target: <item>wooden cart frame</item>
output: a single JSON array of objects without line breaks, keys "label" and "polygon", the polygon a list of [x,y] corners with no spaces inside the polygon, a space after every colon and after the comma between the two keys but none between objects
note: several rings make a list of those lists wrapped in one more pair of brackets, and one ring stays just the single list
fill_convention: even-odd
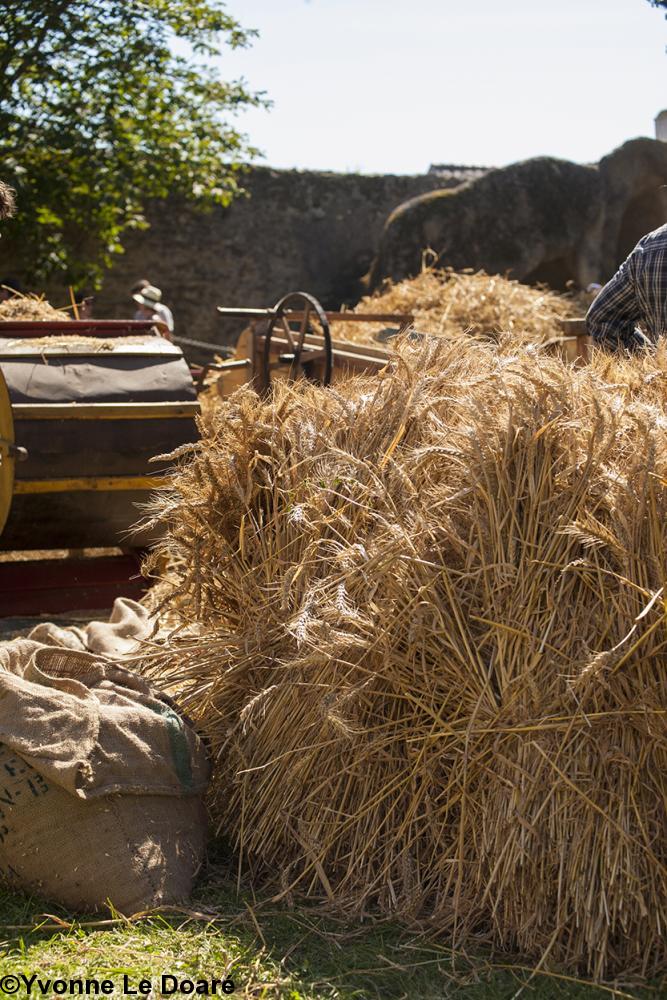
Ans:
[{"label": "wooden cart frame", "polygon": [[[226,396],[241,384],[249,383],[260,392],[268,392],[275,380],[294,380],[303,376],[324,385],[342,376],[378,371],[386,365],[390,355],[382,343],[409,330],[415,320],[412,314],[339,311],[325,311],[314,297],[304,292],[292,292],[285,296],[272,308],[218,307],[218,313],[225,318],[246,320],[247,324],[238,340],[234,356],[231,360],[206,365],[201,371],[200,384],[211,371],[219,373],[218,388],[220,395]],[[583,319],[562,320],[563,335],[543,345],[560,353],[566,360],[583,363],[589,359],[591,342]],[[359,344],[335,338],[331,328],[340,323],[377,323],[379,328],[377,345]]]}]

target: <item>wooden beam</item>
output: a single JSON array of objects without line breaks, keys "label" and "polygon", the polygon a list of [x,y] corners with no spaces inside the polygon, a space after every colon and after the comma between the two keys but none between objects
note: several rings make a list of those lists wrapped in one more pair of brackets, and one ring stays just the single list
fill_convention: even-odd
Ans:
[{"label": "wooden beam", "polygon": [[48,480],[16,480],[14,484],[14,495],[99,491],[99,492],[122,491],[151,490],[164,486],[167,481],[164,477],[154,476],[132,476],[120,477],[88,477]]},{"label": "wooden beam", "polygon": [[11,405],[14,421],[25,420],[95,420],[187,418],[192,419],[200,413],[200,403],[194,402],[111,403],[18,403]]}]

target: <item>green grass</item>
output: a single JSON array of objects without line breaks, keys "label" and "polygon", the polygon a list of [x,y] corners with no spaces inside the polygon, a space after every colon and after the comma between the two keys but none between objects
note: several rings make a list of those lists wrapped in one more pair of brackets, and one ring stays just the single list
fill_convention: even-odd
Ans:
[{"label": "green grass", "polygon": [[[523,985],[522,996],[534,1000],[609,1000],[614,992],[552,976],[536,975],[532,980],[528,969],[495,960],[452,954],[444,943],[424,941],[387,922],[346,923],[311,904],[294,910],[257,903],[250,894],[238,896],[229,873],[219,864],[208,872],[191,907],[200,917],[183,913],[162,914],[131,923],[119,918],[94,917],[73,922],[71,916],[38,900],[17,894],[0,893],[0,976],[37,973],[41,979],[108,979],[114,982],[113,997],[122,996],[123,975],[136,991],[141,978],[156,984],[153,1000],[161,996],[159,985],[163,972],[194,980],[231,977],[235,986],[233,996],[287,1000],[395,1000],[408,997],[418,1000],[510,1000]],[[637,989],[625,986],[614,995],[658,998],[660,989]],[[42,996],[36,984],[31,994],[23,984],[13,996]],[[54,930],[59,919],[67,923]],[[56,995],[50,986],[45,996]],[[9,995],[0,985],[0,996]]]}]

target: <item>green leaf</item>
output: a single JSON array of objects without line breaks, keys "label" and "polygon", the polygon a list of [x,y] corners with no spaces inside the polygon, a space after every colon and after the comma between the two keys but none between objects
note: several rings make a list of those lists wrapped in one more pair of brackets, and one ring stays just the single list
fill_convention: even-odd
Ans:
[{"label": "green leaf", "polygon": [[[15,219],[4,225],[0,251],[12,254],[12,270],[31,282],[57,277],[71,283],[97,283],[116,252],[121,252],[124,233],[145,225],[144,208],[149,200],[177,193],[203,208],[227,203],[243,191],[240,178],[245,164],[258,153],[228,119],[243,106],[269,106],[264,94],[251,92],[243,80],[224,82],[209,61],[225,44],[235,47],[249,45],[256,32],[242,28],[217,0],[53,0],[5,0],[0,27],[0,178],[16,189],[18,210]],[[190,55],[175,54],[172,47],[175,38],[183,40]]]}]

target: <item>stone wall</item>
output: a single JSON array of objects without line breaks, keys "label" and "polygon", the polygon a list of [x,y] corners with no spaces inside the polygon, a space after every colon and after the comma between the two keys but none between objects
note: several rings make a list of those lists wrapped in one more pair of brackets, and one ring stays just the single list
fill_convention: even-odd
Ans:
[{"label": "stone wall", "polygon": [[[270,306],[289,290],[304,290],[313,293],[328,309],[355,302],[363,291],[361,281],[375,255],[383,226],[389,212],[405,199],[443,186],[443,178],[433,174],[421,176],[375,176],[276,170],[254,167],[245,182],[250,196],[238,199],[228,208],[202,213],[186,203],[174,200],[149,206],[150,229],[128,235],[126,253],[117,259],[96,299],[97,317],[125,317],[133,307],[128,291],[139,278],[147,278],[162,289],[164,301],[173,309],[177,332],[194,338],[222,343],[233,341],[243,324],[218,318],[216,305]],[[455,175],[445,181],[448,186],[456,186],[461,180]]]}]

